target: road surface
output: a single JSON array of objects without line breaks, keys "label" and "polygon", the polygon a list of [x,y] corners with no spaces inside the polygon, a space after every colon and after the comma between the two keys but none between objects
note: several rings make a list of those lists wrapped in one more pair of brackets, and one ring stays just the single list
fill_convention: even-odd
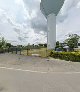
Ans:
[{"label": "road surface", "polygon": [[0,54],[0,92],[80,92],[80,63],[78,62],[72,62],[57,60],[53,59],[49,59],[37,57],[26,56],[20,55],[10,54],[6,53],[8,54]]},{"label": "road surface", "polygon": [[34,72],[22,70],[5,68],[0,68],[0,92],[80,92],[80,73],[78,72],[68,73],[70,72],[57,72],[51,73],[43,72],[39,73],[41,72]]}]

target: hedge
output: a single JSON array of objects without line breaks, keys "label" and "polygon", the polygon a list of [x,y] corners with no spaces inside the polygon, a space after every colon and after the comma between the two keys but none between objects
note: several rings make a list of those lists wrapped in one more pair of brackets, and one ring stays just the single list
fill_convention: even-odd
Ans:
[{"label": "hedge", "polygon": [[50,56],[54,58],[64,60],[69,61],[80,62],[80,53],[78,52],[54,52],[54,51],[50,53]]}]

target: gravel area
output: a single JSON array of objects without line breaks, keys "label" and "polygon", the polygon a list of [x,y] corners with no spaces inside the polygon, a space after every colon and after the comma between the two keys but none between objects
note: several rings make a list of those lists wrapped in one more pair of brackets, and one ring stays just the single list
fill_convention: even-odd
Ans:
[{"label": "gravel area", "polygon": [[80,72],[80,63],[78,62],[74,62],[61,60],[57,60],[52,58],[44,58],[32,56],[29,56],[19,55],[7,53],[5,54],[0,54],[0,67],[9,67],[24,69],[36,71],[42,71],[46,72],[44,71],[49,72]]}]

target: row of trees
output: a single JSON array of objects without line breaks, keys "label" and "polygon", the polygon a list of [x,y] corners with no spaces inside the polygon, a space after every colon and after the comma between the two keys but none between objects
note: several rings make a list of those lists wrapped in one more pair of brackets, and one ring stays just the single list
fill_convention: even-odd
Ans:
[{"label": "row of trees", "polygon": [[3,38],[5,37],[0,37],[0,53],[5,52],[3,51],[8,51],[8,52],[12,50],[12,49],[15,50],[17,49],[15,48],[20,49],[24,49],[22,50],[27,49],[33,49],[46,48],[47,46],[46,42],[45,44],[39,44],[37,45],[33,44],[31,45],[29,44],[26,46],[19,45],[15,46],[11,45],[11,43],[9,43]]},{"label": "row of trees", "polygon": [[43,48],[47,48],[47,44],[46,43],[44,44],[36,44],[38,45],[32,44],[33,45],[28,44],[27,46],[23,46],[24,49],[28,48],[29,49],[38,49]]},{"label": "row of trees", "polygon": [[[70,51],[73,51],[75,47],[76,49],[78,47],[78,43],[80,38],[80,36],[76,34],[70,34],[68,35],[68,39],[66,39],[63,43],[62,45],[58,40],[56,43],[56,48],[60,48],[63,49],[64,45],[64,44],[68,44],[66,45],[69,46]],[[7,43],[5,39],[3,38],[4,37],[0,38],[0,51],[6,49],[10,48],[11,47],[12,47],[11,43]],[[31,45],[29,44],[26,46],[16,46],[19,47],[26,48],[26,47],[34,49],[33,48],[37,49],[35,48],[46,48],[47,46],[47,44],[43,44],[33,45],[35,44]]]},{"label": "row of trees", "polygon": [[[75,49],[73,48],[78,48],[78,44],[80,37],[79,35],[75,34],[69,34],[68,37],[69,38],[64,41],[64,44],[67,44],[68,47],[69,45],[69,50],[72,51]],[[59,41],[57,41],[56,44],[56,48],[61,48],[62,50],[64,45],[59,43]]]}]

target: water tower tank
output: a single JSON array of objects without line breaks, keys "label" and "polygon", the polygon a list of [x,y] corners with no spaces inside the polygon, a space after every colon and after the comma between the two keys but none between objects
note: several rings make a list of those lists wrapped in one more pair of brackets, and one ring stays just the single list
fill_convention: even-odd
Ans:
[{"label": "water tower tank", "polygon": [[54,49],[56,45],[56,17],[63,5],[64,1],[65,0],[41,0],[40,7],[41,10],[44,15],[47,19],[47,24],[48,28],[47,37],[48,35],[47,40],[47,48],[50,49]]}]

